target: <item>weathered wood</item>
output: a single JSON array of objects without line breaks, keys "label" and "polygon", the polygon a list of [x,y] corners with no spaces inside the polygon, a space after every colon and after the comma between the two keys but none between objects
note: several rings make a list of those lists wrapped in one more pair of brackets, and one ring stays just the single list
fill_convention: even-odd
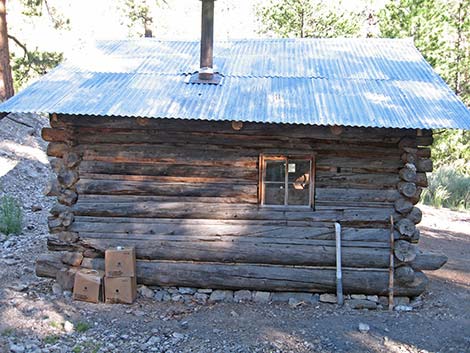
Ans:
[{"label": "weathered wood", "polygon": [[[413,164],[416,162],[417,158],[416,152],[417,150],[412,151],[414,152],[404,152],[401,156],[402,161],[406,164],[406,163],[410,163]],[[413,149],[408,149],[411,150]]]},{"label": "weathered wood", "polygon": [[417,173],[416,180],[416,182],[415,182],[417,186],[426,187],[428,186],[428,182],[427,178],[426,173]]},{"label": "weathered wood", "polygon": [[36,261],[36,265],[35,269],[36,271],[36,275],[40,277],[45,277],[56,278],[57,273],[66,266],[62,262],[62,257],[64,253],[58,252],[53,252],[51,253],[47,253],[39,255]]},{"label": "weathered wood", "polygon": [[56,276],[56,280],[63,290],[70,291],[72,291],[74,286],[75,275],[78,270],[79,269],[73,268],[63,268],[57,272]]},{"label": "weathered wood", "polygon": [[407,216],[407,218],[413,222],[415,224],[417,224],[421,222],[422,218],[422,214],[421,210],[417,207],[413,207],[411,211]]},{"label": "weathered wood", "polygon": [[58,202],[65,205],[70,206],[76,203],[76,202],[78,198],[78,194],[72,190],[68,189],[62,191],[58,198]]},{"label": "weathered wood", "polygon": [[84,216],[111,217],[176,218],[221,219],[260,220],[284,219],[288,221],[301,221],[322,222],[337,221],[346,222],[345,227],[349,223],[387,222],[389,217],[393,212],[392,208],[377,209],[373,208],[363,208],[339,210],[333,210],[315,211],[303,208],[263,208],[241,204],[221,204],[187,203],[176,202],[172,203],[161,203],[151,202],[103,204],[98,203],[92,204],[79,201],[72,207],[72,211],[75,215]]},{"label": "weathered wood", "polygon": [[394,253],[396,257],[399,261],[406,262],[410,262],[414,260],[417,256],[417,247],[409,242],[405,240],[399,240],[395,242]]},{"label": "weathered wood", "polygon": [[418,148],[416,154],[417,152],[417,156],[421,158],[430,158],[431,156],[431,149],[429,148]]},{"label": "weathered wood", "polygon": [[48,250],[55,251],[75,252],[84,250],[83,246],[77,243],[67,242],[63,241],[58,238],[54,236],[49,236],[47,239],[47,244]]},{"label": "weathered wood", "polygon": [[415,279],[415,272],[412,267],[405,265],[403,265],[396,268],[395,267],[394,275],[395,279],[398,283],[405,284],[413,283]]},{"label": "weathered wood", "polygon": [[396,227],[400,234],[406,237],[411,237],[414,233],[416,229],[415,225],[411,220],[407,218],[402,219],[396,223]]},{"label": "weathered wood", "polygon": [[77,172],[73,170],[62,168],[59,172],[57,178],[59,182],[62,186],[66,188],[70,188],[75,185],[75,183],[79,180],[79,176]]},{"label": "weathered wood", "polygon": [[79,155],[76,153],[72,152],[68,152],[63,155],[63,161],[64,165],[68,168],[75,168],[79,164],[81,159]]},{"label": "weathered wood", "polygon": [[409,201],[408,200],[403,198],[400,198],[396,200],[394,204],[394,207],[396,211],[402,214],[406,214],[412,210],[413,206],[413,204]]},{"label": "weathered wood", "polygon": [[337,172],[336,168],[332,171],[330,170],[326,171],[319,169],[316,170],[315,184],[317,188],[324,188],[328,187],[333,188],[337,188],[339,185],[344,188],[361,189],[393,189],[400,180],[396,173],[366,173],[355,171],[348,171],[342,168],[340,173]]},{"label": "weathered wood", "polygon": [[63,232],[62,232],[54,234],[55,238],[56,236],[60,241],[69,243],[73,243],[78,241],[79,237],[78,233],[76,232],[69,231],[65,231]]},{"label": "weathered wood", "polygon": [[416,169],[414,165],[413,164],[407,163],[404,168],[400,169],[399,174],[400,178],[405,181],[408,182],[415,182],[416,180],[417,175],[416,174]]},{"label": "weathered wood", "polygon": [[42,138],[46,141],[51,142],[66,142],[71,139],[72,136],[68,130],[60,129],[47,128],[43,128],[41,134]]},{"label": "weathered wood", "polygon": [[67,151],[68,151],[70,147],[65,143],[49,143],[47,147],[47,149],[46,154],[51,157],[55,157],[62,158]]},{"label": "weathered wood", "polygon": [[415,205],[418,203],[419,203],[421,197],[422,191],[423,189],[421,187],[417,187],[415,192],[410,198],[409,196],[409,201]]},{"label": "weathered wood", "polygon": [[50,178],[45,188],[44,193],[45,196],[60,196],[61,194],[61,188],[58,182],[57,178],[53,177],[51,178]]},{"label": "weathered wood", "polygon": [[431,159],[425,158],[419,158],[417,162],[416,163],[416,167],[418,172],[432,172],[433,168],[433,163]]},{"label": "weathered wood", "polygon": [[437,270],[443,266],[444,266],[448,259],[446,255],[440,252],[418,251],[415,259],[409,264],[413,269],[418,270]]},{"label": "weathered wood", "polygon": [[77,267],[80,266],[83,259],[83,257],[82,253],[78,252],[67,252],[62,256],[61,260],[63,263],[68,265]]},{"label": "weathered wood", "polygon": [[399,183],[398,184],[398,189],[404,196],[409,197],[409,198],[414,196],[416,192],[417,189],[415,184],[410,182],[401,182]]},{"label": "weathered wood", "polygon": [[[334,268],[278,266],[272,265],[235,264],[157,261],[137,261],[137,276],[138,282],[148,285],[169,286],[178,285],[200,288],[243,289],[277,291],[328,292],[334,293],[336,289],[335,272]],[[384,295],[388,293],[388,271],[373,269],[355,269],[343,268],[343,289],[346,294],[351,293],[379,294]],[[417,296],[423,292],[428,278],[418,271],[414,282],[406,286],[395,286],[395,294],[403,296]],[[91,259],[85,258],[82,263],[82,267],[98,269],[103,269],[105,262],[101,259]]]},{"label": "weathered wood", "polygon": [[[105,234],[87,233],[81,233],[81,241],[85,246],[98,250],[101,254],[110,247],[123,246],[135,246],[138,259],[162,260],[243,263],[253,263],[320,266],[334,266],[336,262],[334,240],[287,239],[279,239],[256,237],[234,237],[226,236],[216,237],[163,235],[131,236],[124,234],[113,234],[112,238]],[[386,268],[388,264],[388,244],[379,242],[352,242],[344,241],[342,250],[344,255],[343,265],[348,267],[373,268]]]},{"label": "weathered wood", "polygon": [[418,243],[420,238],[420,230],[418,229],[416,229],[412,236],[408,239],[406,240],[408,240],[412,243]]}]

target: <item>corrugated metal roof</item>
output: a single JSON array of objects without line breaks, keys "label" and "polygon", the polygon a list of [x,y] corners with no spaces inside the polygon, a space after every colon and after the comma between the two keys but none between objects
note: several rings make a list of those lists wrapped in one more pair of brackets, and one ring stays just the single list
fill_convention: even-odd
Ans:
[{"label": "corrugated metal roof", "polygon": [[28,112],[186,119],[213,120],[235,120],[255,122],[402,128],[455,128],[470,129],[470,113],[460,100],[431,68],[409,40],[373,39],[301,39],[249,40],[215,43],[214,59],[215,67],[224,77],[221,85],[196,85],[187,83],[189,75],[198,69],[199,42],[174,42],[142,39],[100,42],[78,61],[70,61],[63,64],[0,106],[0,112]]}]

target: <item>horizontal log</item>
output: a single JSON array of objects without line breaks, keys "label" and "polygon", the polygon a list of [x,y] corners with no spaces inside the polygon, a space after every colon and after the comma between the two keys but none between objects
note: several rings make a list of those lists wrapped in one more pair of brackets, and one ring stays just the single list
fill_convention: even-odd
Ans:
[{"label": "horizontal log", "polygon": [[416,168],[413,164],[407,163],[404,167],[400,169],[399,174],[400,178],[405,181],[408,182],[415,182],[417,177],[416,172]]},{"label": "horizontal log", "polygon": [[[291,137],[306,138],[344,140],[353,139],[351,140],[360,139],[364,141],[375,141],[380,142],[387,138],[396,143],[402,136],[416,136],[416,131],[412,129],[363,128],[353,127],[343,127],[343,132],[339,135],[334,135],[331,131],[329,127],[288,124],[267,124],[244,122],[242,130],[238,131],[232,129],[231,122],[208,122],[185,120],[184,124],[178,121],[171,119],[147,119],[123,117],[101,117],[98,122],[96,117],[86,116],[60,115],[56,122],[51,122],[52,126],[56,128],[77,127],[87,128],[95,132],[97,128],[118,129],[122,129],[161,130],[169,132],[174,131],[190,131],[210,133],[218,133],[222,132],[226,134],[236,135],[241,134],[259,136],[285,136],[287,130]],[[145,124],[141,123],[145,120]]]},{"label": "horizontal log", "polygon": [[412,210],[413,206],[413,204],[409,201],[408,200],[403,198],[400,198],[396,200],[394,204],[394,207],[396,211],[402,214],[406,214]]},{"label": "horizontal log", "polygon": [[343,168],[338,173],[335,167],[333,172],[330,169],[325,171],[317,168],[315,178],[315,184],[317,188],[325,188],[329,187],[335,188],[339,187],[357,189],[387,189],[394,188],[400,180],[396,173],[368,173],[348,171]]},{"label": "horizontal log", "polygon": [[409,242],[405,240],[399,240],[395,242],[394,250],[394,254],[397,259],[402,262],[411,262],[416,259],[417,255],[417,247]]},{"label": "horizontal log", "polygon": [[446,264],[448,258],[445,254],[441,252],[427,251],[418,251],[415,259],[410,264],[411,267],[416,270],[437,270]]},{"label": "horizontal log", "polygon": [[63,268],[66,268],[66,265],[62,263],[62,258],[66,252],[54,252],[52,253],[45,253],[39,255],[36,261],[35,272],[38,277],[45,277],[56,278],[57,273]]},{"label": "horizontal log", "polygon": [[[142,218],[128,220],[104,218],[90,220],[89,217],[77,217],[70,229],[82,233],[102,233],[112,237],[114,233],[119,233],[138,236],[142,234],[157,235],[187,235],[191,237],[201,236],[218,238],[222,236],[241,237],[271,237],[275,239],[285,239],[289,240],[302,239],[312,239],[331,240],[335,239],[334,230],[331,225],[320,224],[316,226],[288,226],[285,222],[272,225],[266,225],[237,220],[231,224],[225,221],[209,220],[189,220],[160,219],[156,220],[150,219],[146,222],[141,222]],[[356,241],[389,242],[389,229],[363,228],[342,228],[342,241]]]},{"label": "horizontal log", "polygon": [[410,182],[401,182],[399,183],[398,183],[397,187],[400,192],[400,193],[409,198],[413,197],[415,194],[417,189],[415,184]]},{"label": "horizontal log", "polygon": [[428,186],[428,182],[427,178],[426,173],[417,173],[416,177],[416,181],[415,182],[417,186],[426,187]]},{"label": "horizontal log", "polygon": [[63,129],[59,129],[47,128],[47,127],[42,129],[41,135],[44,140],[50,142],[65,142],[69,141],[72,137],[71,133],[67,130]]},{"label": "horizontal log", "polygon": [[415,279],[415,272],[412,267],[405,265],[397,267],[394,271],[394,278],[397,282],[398,283],[403,284],[412,283]]},{"label": "horizontal log", "polygon": [[51,157],[55,157],[62,158],[67,151],[69,151],[70,147],[65,143],[49,143],[47,147],[47,149],[46,154]]},{"label": "horizontal log", "polygon": [[202,203],[211,203],[222,204],[226,203],[239,204],[249,204],[258,205],[258,199],[253,197],[253,195],[243,195],[235,197],[202,197],[180,196],[165,196],[119,195],[104,195],[80,194],[80,202],[85,203],[134,203],[150,201],[161,203],[171,202],[176,202],[191,203],[195,202]]},{"label": "horizontal log", "polygon": [[228,179],[245,179],[257,182],[259,174],[256,167],[250,169],[245,167],[225,166],[214,166],[210,167],[191,164],[186,165],[182,164],[172,165],[174,164],[156,164],[152,165],[148,164],[130,163],[116,163],[89,161],[85,161],[80,164],[80,174],[86,173],[101,174],[117,174],[141,176],[154,176],[177,177],[206,179],[220,178],[221,180]]},{"label": "horizontal log", "polygon": [[393,208],[373,209],[365,208],[322,211],[314,211],[307,208],[286,208],[262,207],[234,204],[175,203],[161,203],[151,202],[103,204],[97,203],[83,203],[79,200],[72,208],[73,214],[81,216],[115,217],[173,218],[221,219],[263,220],[282,219],[288,221],[332,222],[337,221],[345,222],[344,226],[356,222],[388,222],[390,215],[394,213]]},{"label": "horizontal log", "polygon": [[416,164],[417,171],[420,172],[432,172],[433,168],[433,163],[431,159],[427,158],[419,158]]},{"label": "horizontal log", "polygon": [[[229,289],[243,289],[271,291],[336,292],[336,273],[335,268],[304,267],[246,264],[233,264],[155,261],[137,261],[137,276],[138,282],[148,285],[167,286],[184,286],[200,288]],[[353,293],[359,293],[385,295],[388,293],[388,281],[389,277],[388,270],[372,269],[355,269],[343,268],[343,289],[346,294]],[[425,275],[420,272],[416,272],[416,277],[414,282],[406,286],[398,285],[394,288],[394,294],[402,296],[417,296],[423,292],[428,281]],[[103,269],[105,262],[101,259],[91,259],[85,258],[82,263],[82,267],[98,269]]]},{"label": "horizontal log", "polygon": [[386,190],[361,189],[339,188],[325,188],[315,187],[315,201],[326,201],[331,200],[336,202],[339,207],[342,201],[363,202],[393,202],[399,198],[400,194],[395,188]]},{"label": "horizontal log", "polygon": [[257,199],[257,192],[258,188],[256,183],[242,185],[226,183],[227,184],[216,183],[212,184],[190,183],[165,183],[141,181],[102,180],[101,180],[80,179],[76,186],[78,194],[113,195],[159,195],[163,196],[218,197],[241,197],[248,194]]}]

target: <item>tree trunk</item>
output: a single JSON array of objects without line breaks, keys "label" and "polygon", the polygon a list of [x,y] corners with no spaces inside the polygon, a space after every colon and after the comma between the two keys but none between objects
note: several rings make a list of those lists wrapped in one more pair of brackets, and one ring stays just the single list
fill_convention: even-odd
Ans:
[{"label": "tree trunk", "polygon": [[10,58],[8,40],[8,34],[6,18],[6,0],[0,0],[0,100],[3,101],[9,98],[14,95],[13,81],[12,77],[12,73],[10,63]]}]

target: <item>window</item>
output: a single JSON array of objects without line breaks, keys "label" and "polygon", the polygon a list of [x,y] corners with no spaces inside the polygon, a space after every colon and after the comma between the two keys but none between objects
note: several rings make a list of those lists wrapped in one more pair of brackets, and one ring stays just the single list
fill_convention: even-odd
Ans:
[{"label": "window", "polygon": [[259,201],[261,205],[268,206],[289,206],[312,207],[313,203],[314,158],[313,156],[276,156],[260,155],[260,186]]}]

